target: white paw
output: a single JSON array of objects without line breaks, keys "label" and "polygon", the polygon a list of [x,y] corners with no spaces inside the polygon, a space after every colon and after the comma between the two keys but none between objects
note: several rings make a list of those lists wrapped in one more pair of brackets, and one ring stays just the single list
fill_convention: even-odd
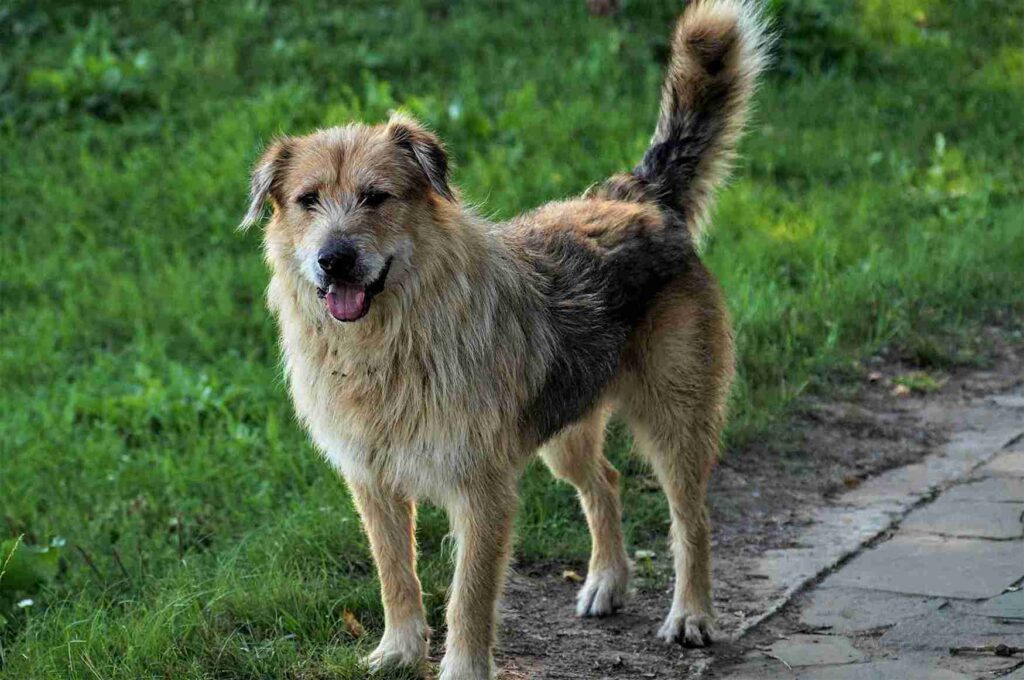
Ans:
[{"label": "white paw", "polygon": [[684,610],[678,612],[674,607],[658,632],[658,637],[670,644],[680,642],[688,646],[702,647],[715,641],[717,634],[712,615],[691,613]]},{"label": "white paw", "polygon": [[490,680],[495,677],[495,671],[492,660],[488,657],[457,656],[451,653],[446,653],[441,662],[438,680]]},{"label": "white paw", "polygon": [[424,624],[420,624],[401,631],[395,630],[386,630],[377,648],[362,660],[371,673],[394,667],[414,667],[423,662],[427,655],[428,651],[429,628]]},{"label": "white paw", "polygon": [[626,566],[616,569],[606,569],[590,572],[584,584],[578,592],[576,610],[577,616],[584,617],[600,617],[612,614],[622,605],[626,598],[629,578],[629,570]]}]

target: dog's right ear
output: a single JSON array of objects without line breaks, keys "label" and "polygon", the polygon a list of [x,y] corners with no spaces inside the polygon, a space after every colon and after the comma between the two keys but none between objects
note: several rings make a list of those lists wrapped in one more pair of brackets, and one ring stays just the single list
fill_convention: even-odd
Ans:
[{"label": "dog's right ear", "polygon": [[401,113],[392,114],[387,127],[391,138],[417,166],[432,189],[446,200],[454,202],[456,199],[449,184],[448,156],[440,139],[414,119]]},{"label": "dog's right ear", "polygon": [[284,175],[293,150],[294,141],[286,136],[273,141],[252,170],[249,198],[249,206],[239,228],[245,230],[257,223],[262,215],[265,202],[270,197],[278,207],[284,202],[281,193]]}]

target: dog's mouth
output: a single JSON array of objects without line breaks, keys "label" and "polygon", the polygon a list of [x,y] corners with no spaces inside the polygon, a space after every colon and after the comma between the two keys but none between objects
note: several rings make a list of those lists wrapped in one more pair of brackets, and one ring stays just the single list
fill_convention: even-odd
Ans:
[{"label": "dog's mouth", "polygon": [[328,311],[332,317],[341,322],[352,322],[361,319],[368,313],[373,297],[383,290],[392,262],[393,258],[388,258],[378,277],[367,285],[337,282],[330,283],[327,288],[317,287],[317,296],[324,300]]}]

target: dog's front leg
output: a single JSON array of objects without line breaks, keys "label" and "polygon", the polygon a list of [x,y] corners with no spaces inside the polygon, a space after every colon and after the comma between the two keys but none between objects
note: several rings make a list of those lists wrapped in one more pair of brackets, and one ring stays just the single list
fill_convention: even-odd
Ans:
[{"label": "dog's front leg", "polygon": [[387,666],[415,666],[427,658],[429,631],[423,609],[420,583],[416,573],[415,506],[412,501],[381,487],[350,483],[352,494],[370,542],[379,577],[385,617],[385,631],[377,648],[363,660],[374,671]]},{"label": "dog's front leg", "polygon": [[491,483],[465,491],[447,504],[452,530],[457,543],[456,566],[447,613],[448,635],[439,680],[489,680],[493,675],[492,650],[496,620],[496,606],[502,587],[511,545],[512,525],[516,507],[515,482],[509,479],[507,483]]}]

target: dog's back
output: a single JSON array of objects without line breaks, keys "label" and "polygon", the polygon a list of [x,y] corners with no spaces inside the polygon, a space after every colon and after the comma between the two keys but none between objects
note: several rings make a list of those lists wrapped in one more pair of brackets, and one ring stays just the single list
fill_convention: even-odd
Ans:
[{"label": "dog's back", "polygon": [[665,216],[655,204],[591,199],[550,203],[508,224],[507,237],[518,249],[533,271],[552,356],[545,380],[524,414],[524,426],[539,444],[592,409],[617,371],[630,336],[662,289],[692,265],[696,258],[690,238],[684,230],[667,227]]}]

